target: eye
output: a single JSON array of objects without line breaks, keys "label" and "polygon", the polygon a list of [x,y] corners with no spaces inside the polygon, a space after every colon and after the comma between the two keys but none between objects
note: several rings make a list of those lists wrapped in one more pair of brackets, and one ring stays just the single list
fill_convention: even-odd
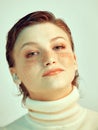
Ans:
[{"label": "eye", "polygon": [[30,52],[26,54],[26,58],[29,58],[37,56],[39,53],[40,52]]},{"label": "eye", "polygon": [[58,45],[54,47],[53,50],[57,50],[57,51],[65,49],[65,46],[63,45]]}]

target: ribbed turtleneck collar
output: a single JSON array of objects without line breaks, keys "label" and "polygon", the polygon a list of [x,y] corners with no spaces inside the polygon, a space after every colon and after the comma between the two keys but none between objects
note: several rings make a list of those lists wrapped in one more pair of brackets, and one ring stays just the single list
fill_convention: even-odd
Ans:
[{"label": "ribbed turtleneck collar", "polygon": [[41,101],[33,100],[29,98],[26,99],[25,105],[28,110],[29,110],[28,114],[31,119],[32,120],[40,125],[49,126],[61,126],[59,125],[69,126],[79,122],[79,121],[83,120],[83,119],[85,115],[85,110],[78,105],[77,102],[79,98],[79,93],[77,88],[75,87],[74,87],[72,92],[67,96],[61,99],[53,101]]}]

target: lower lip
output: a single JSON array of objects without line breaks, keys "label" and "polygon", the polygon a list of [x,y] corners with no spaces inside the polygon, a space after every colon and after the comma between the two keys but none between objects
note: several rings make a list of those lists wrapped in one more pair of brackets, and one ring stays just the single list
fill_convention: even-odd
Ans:
[{"label": "lower lip", "polygon": [[44,76],[44,77],[57,75],[58,74],[62,72],[61,70],[57,70],[59,71],[51,72],[48,74]]}]

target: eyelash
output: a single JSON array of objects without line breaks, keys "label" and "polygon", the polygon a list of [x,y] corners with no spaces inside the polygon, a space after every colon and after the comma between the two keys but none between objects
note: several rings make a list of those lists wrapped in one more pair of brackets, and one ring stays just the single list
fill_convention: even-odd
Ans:
[{"label": "eyelash", "polygon": [[[28,53],[27,53],[25,57],[28,58],[29,58],[39,55],[40,52],[34,51],[36,52],[32,51]],[[58,51],[60,51],[66,48],[65,45],[57,45],[53,47],[53,50]]]},{"label": "eyelash", "polygon": [[26,58],[29,58],[35,56],[39,54],[39,52],[31,52],[26,54]]},{"label": "eyelash", "polygon": [[64,45],[58,45],[54,47],[53,50],[58,50],[56,51],[62,50],[66,48]]}]

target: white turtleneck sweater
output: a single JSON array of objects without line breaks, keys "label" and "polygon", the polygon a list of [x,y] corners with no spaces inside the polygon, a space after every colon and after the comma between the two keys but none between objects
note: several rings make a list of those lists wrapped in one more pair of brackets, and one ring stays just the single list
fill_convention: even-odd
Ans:
[{"label": "white turtleneck sweater", "polygon": [[26,99],[25,106],[28,110],[28,114],[15,121],[7,126],[2,128],[0,128],[0,130],[98,130],[98,113],[81,107],[81,106],[77,104],[79,97],[79,93],[77,88],[75,86],[73,90],[68,96],[67,96],[61,99],[54,101],[39,101],[33,100],[29,98]]}]

